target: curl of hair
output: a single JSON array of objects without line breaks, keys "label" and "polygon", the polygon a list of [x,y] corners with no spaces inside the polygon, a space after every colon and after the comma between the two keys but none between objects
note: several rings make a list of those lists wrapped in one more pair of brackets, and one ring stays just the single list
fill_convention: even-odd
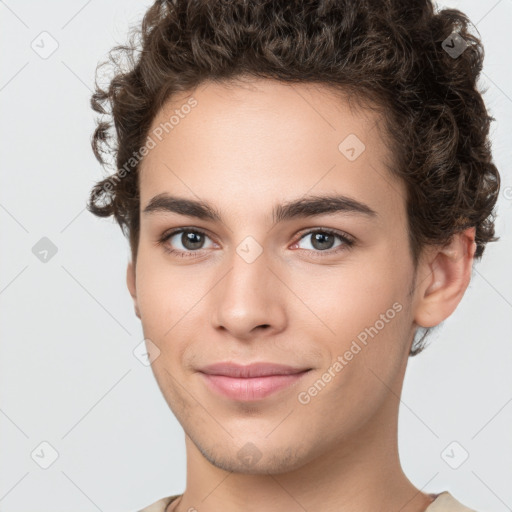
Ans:
[{"label": "curl of hair", "polygon": [[[132,259],[136,259],[139,235],[139,209],[138,160],[132,157],[144,145],[154,117],[173,93],[192,90],[206,80],[227,82],[243,76],[272,79],[293,83],[310,82],[326,85],[382,109],[387,135],[394,160],[389,169],[405,182],[407,193],[408,234],[413,262],[416,266],[422,248],[427,244],[445,245],[456,232],[475,226],[476,259],[481,259],[486,243],[499,240],[494,234],[494,208],[500,189],[500,174],[493,163],[488,135],[491,120],[476,84],[483,65],[484,51],[480,39],[470,31],[471,22],[462,11],[452,9],[436,10],[430,0],[157,0],[145,13],[141,26],[131,28],[128,44],[114,47],[97,71],[110,64],[112,78],[104,88],[97,84],[90,105],[100,115],[91,142],[96,159],[106,168],[109,159],[115,162],[114,174],[95,184],[86,207],[94,214],[103,217],[113,216],[130,240]],[[442,42],[455,32],[468,44],[463,53],[454,59],[444,50]],[[409,354],[414,355],[423,350],[427,331],[412,347]]]}]

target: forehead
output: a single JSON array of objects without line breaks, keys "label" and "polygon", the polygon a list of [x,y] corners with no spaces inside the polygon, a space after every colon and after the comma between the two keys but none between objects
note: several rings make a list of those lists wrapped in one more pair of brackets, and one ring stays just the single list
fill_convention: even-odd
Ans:
[{"label": "forehead", "polygon": [[373,110],[362,108],[353,99],[326,86],[306,83],[290,84],[268,79],[254,79],[250,81],[235,81],[223,83],[205,82],[193,90],[174,95],[156,115],[148,135],[153,139],[154,146],[144,158],[140,167],[140,188],[142,209],[154,195],[164,192],[191,198],[195,196],[236,211],[238,216],[250,215],[257,208],[268,210],[273,204],[310,193],[339,193],[363,200],[377,210],[403,210],[404,185],[389,172],[388,167],[393,165],[393,155],[385,139],[383,118]]}]

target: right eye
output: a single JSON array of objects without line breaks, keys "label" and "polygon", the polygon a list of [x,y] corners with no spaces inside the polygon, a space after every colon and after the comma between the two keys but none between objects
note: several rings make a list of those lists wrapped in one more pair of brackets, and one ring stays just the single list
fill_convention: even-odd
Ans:
[{"label": "right eye", "polygon": [[[205,239],[209,238],[207,234],[201,230],[194,228],[179,228],[173,230],[170,232],[163,235],[159,242],[164,248],[166,252],[182,257],[194,257],[193,253],[197,253],[204,248]],[[183,249],[178,247],[176,250],[175,246],[181,244]]]}]

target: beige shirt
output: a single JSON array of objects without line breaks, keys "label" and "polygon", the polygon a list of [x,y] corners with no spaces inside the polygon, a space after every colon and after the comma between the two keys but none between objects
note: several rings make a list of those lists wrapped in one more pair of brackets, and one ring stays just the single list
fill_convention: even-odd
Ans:
[{"label": "beige shirt", "polygon": [[[452,496],[447,490],[443,492],[439,493],[432,503],[428,506],[425,512],[476,512],[473,510],[463,505]],[[140,510],[137,512],[165,512],[165,510],[170,503],[182,495],[175,495],[163,498]]]}]

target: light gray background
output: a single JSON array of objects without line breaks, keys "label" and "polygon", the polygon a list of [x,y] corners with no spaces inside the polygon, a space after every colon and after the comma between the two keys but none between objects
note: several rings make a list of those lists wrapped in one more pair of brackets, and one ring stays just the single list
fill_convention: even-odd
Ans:
[{"label": "light gray background", "polygon": [[[125,41],[128,26],[139,21],[150,2],[138,0],[14,2],[0,2],[1,75],[0,80],[1,165],[0,206],[2,262],[0,281],[0,511],[131,511],[165,496],[183,492],[185,484],[184,432],[164,402],[150,369],[139,362],[131,353],[144,337],[124,281],[129,247],[114,221],[98,219],[84,209],[90,188],[103,174],[89,147],[95,119],[89,105],[95,67],[113,45]],[[426,351],[410,361],[403,393],[399,430],[400,451],[404,470],[416,486],[428,492],[450,491],[457,499],[481,512],[502,512],[512,509],[512,342],[512,275],[510,264],[512,249],[512,182],[511,169],[512,91],[510,59],[512,40],[512,0],[491,1],[467,0],[442,4],[464,10],[479,29],[487,53],[481,84],[489,90],[483,97],[496,120],[492,128],[493,153],[503,180],[496,225],[501,241],[488,245],[483,262],[476,265],[473,280],[458,309],[436,333]],[[43,60],[30,45],[45,30],[58,42],[58,50]],[[37,259],[31,248],[43,237],[48,237],[59,250],[46,264]],[[466,449],[470,457],[457,469],[452,469],[441,454],[452,441],[459,443],[449,454],[456,461]],[[45,440],[58,451],[58,459],[44,470],[30,457],[42,461],[50,451],[39,446]]]}]

